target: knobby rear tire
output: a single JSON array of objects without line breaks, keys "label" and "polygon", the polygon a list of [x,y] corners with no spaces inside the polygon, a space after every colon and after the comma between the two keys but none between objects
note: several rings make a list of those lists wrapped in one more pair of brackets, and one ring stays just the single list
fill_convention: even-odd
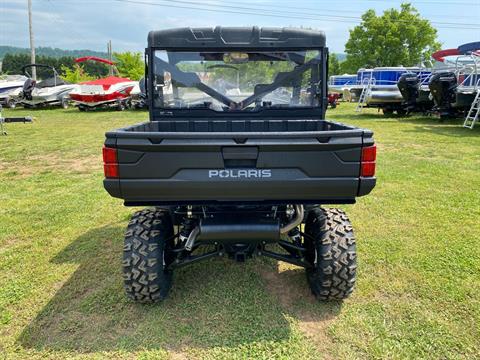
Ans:
[{"label": "knobby rear tire", "polygon": [[307,249],[307,258],[314,265],[313,268],[307,269],[307,279],[313,293],[318,299],[323,301],[336,300],[342,300],[348,297],[353,291],[356,279],[356,244],[352,226],[345,212],[339,209],[331,209],[315,208],[309,212],[305,227],[305,232],[312,238],[305,237],[305,245]]},{"label": "knobby rear tire", "polygon": [[145,209],[134,214],[131,219],[126,230],[123,261],[124,287],[128,298],[134,301],[144,303],[151,303],[163,300],[167,295],[171,287],[172,279],[172,272],[166,268],[169,263],[168,254],[166,257],[166,250],[173,245],[173,235],[174,231],[170,214],[165,211]]}]

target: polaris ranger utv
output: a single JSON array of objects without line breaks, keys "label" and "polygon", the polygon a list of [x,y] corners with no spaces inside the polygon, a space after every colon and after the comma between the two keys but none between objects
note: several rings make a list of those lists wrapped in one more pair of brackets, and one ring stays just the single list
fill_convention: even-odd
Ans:
[{"label": "polaris ranger utv", "polygon": [[321,300],[344,299],[353,291],[356,273],[356,249],[354,233],[348,217],[341,209],[319,207],[323,204],[353,204],[357,196],[367,195],[374,187],[376,150],[371,131],[324,120],[327,103],[327,69],[328,53],[323,32],[285,28],[183,28],[149,32],[146,54],[146,74],[150,121],[106,133],[103,151],[105,176],[104,185],[110,195],[123,199],[126,206],[149,206],[133,215],[126,230],[123,263],[125,291],[130,298],[139,302],[154,302],[165,298],[171,286],[173,269],[214,257],[223,256],[242,262],[253,256],[266,256],[305,268],[308,282],[314,295]]}]

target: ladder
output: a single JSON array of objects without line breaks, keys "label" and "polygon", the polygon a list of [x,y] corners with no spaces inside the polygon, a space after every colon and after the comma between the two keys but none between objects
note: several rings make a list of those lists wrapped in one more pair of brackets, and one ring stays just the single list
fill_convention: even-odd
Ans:
[{"label": "ladder", "polygon": [[473,129],[473,128],[475,124],[478,120],[480,115],[480,89],[477,89],[475,98],[467,115],[464,122],[463,127],[471,129]]},{"label": "ladder", "polygon": [[359,98],[355,112],[362,112],[363,108],[366,104],[366,100],[368,96],[369,96],[371,92],[372,86],[375,82],[375,78],[367,78],[369,79],[365,79],[363,88]]}]

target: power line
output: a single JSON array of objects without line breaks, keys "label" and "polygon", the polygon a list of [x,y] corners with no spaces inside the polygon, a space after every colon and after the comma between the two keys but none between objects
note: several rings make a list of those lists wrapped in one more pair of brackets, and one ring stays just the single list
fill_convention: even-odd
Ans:
[{"label": "power line", "polygon": [[[446,2],[438,1],[406,1],[413,5],[418,4],[422,4],[443,5],[468,5],[466,6],[473,5],[477,5],[478,7],[479,3],[477,2],[460,2],[444,1]],[[391,2],[391,0],[366,0],[364,1],[373,2],[377,2],[384,3]],[[405,0],[399,0],[399,2],[405,2]]]},{"label": "power line", "polygon": [[[329,22],[356,23],[360,22],[362,17],[334,15],[327,15],[311,13],[286,11],[284,10],[269,9],[269,12],[265,12],[265,9],[254,8],[242,6],[237,6],[217,4],[201,3],[191,1],[173,0],[159,0],[168,3],[168,7],[192,10],[207,11],[207,12],[239,14],[279,18],[283,18],[307,20],[320,20]],[[476,23],[458,23],[434,21],[429,21],[433,24],[440,28],[451,29],[464,29],[473,30],[480,29],[480,26]],[[166,6],[166,4],[155,2],[150,2],[138,0],[110,0],[113,1],[153,6]],[[408,23],[408,21],[396,20],[400,23]],[[207,6],[211,8],[197,7],[201,5]],[[267,6],[257,4],[254,6]],[[195,5],[196,7],[188,6],[186,5]],[[291,7],[283,7],[286,8],[293,8]],[[261,11],[264,13],[257,13]]]},{"label": "power line", "polygon": [[[217,9],[210,9],[197,7],[174,5],[168,4],[155,3],[138,0],[112,0],[112,1],[144,5],[164,7],[168,7],[184,9],[204,11],[217,13],[221,12],[222,13],[241,14],[248,15],[264,16],[268,17],[281,18],[297,19],[308,20],[322,20],[317,17],[305,16],[290,16],[278,14],[266,13],[258,13],[259,10],[263,9],[251,9],[257,12],[240,11]],[[334,19],[324,21],[332,21],[353,23],[354,21],[350,20]],[[329,17],[326,14],[325,17]],[[161,0],[159,1],[165,1]]]},{"label": "power line", "polygon": [[[209,3],[210,0],[206,0],[207,2],[188,1],[176,0],[159,0],[163,2],[192,5],[196,6],[195,8],[185,6],[173,5],[168,6],[176,8],[215,12],[219,12],[250,15],[287,18],[314,20],[334,21],[348,23],[357,23],[362,20],[360,16],[348,16],[313,13],[311,11],[319,11],[315,8],[308,8],[302,7],[303,10],[311,10],[310,12],[301,12],[281,9],[291,9],[298,10],[298,7],[286,6],[278,7],[272,10],[271,5],[265,4],[260,4],[249,2],[242,2],[242,4],[255,6],[255,8],[243,6],[238,6],[215,3]],[[429,20],[431,23],[447,29],[455,28],[464,29],[480,29],[479,23],[469,23],[447,22],[433,20]],[[161,6],[164,4],[137,0],[119,2],[124,2],[137,3],[142,5]],[[338,14],[339,10],[332,10],[321,8],[322,12],[328,12]],[[358,11],[351,11],[342,9],[342,13],[347,13],[358,14]],[[455,18],[471,18],[473,17],[460,15]],[[206,6],[214,9],[200,8],[198,6]],[[259,14],[258,11],[269,11]],[[397,22],[404,22],[401,19]],[[267,9],[262,9],[266,7],[270,7]],[[225,12],[223,9],[229,9]]]},{"label": "power line", "polygon": [[[112,1],[136,4],[142,5],[178,8],[192,10],[207,11],[207,12],[239,14],[280,18],[298,19],[305,20],[318,20],[334,22],[353,23],[357,23],[362,20],[360,17],[346,16],[320,15],[301,13],[297,12],[297,14],[302,14],[302,16],[290,15],[283,15],[286,11],[274,10],[278,13],[270,13],[266,12],[262,13],[257,12],[265,9],[252,8],[224,5],[202,4],[212,7],[210,8],[194,7],[190,6],[176,5],[179,4],[197,4],[190,1],[170,0],[161,0],[159,1],[169,3],[168,5],[156,2],[150,2],[138,0],[112,0]],[[480,28],[477,24],[466,24],[463,26],[459,23],[435,22],[439,28],[454,29],[466,29],[475,30]],[[239,10],[229,10],[232,8],[236,8]],[[405,21],[397,21],[401,22],[409,23]],[[287,13],[292,14],[292,12]]]},{"label": "power line", "polygon": [[[317,14],[309,12],[308,13],[295,11],[286,11],[274,9],[271,8],[271,5],[267,4],[260,4],[249,2],[242,1],[242,5],[251,5],[257,7],[268,7],[268,9],[259,9],[248,7],[243,6],[239,6],[225,5],[214,2],[213,4],[209,3],[213,0],[208,0],[201,2],[197,2],[181,0],[162,0],[160,1],[179,3],[191,4],[196,6],[199,5],[203,5],[213,7],[218,7],[245,10],[266,10],[283,13],[292,14],[297,14],[311,16],[328,16],[336,18],[340,18],[353,19],[358,20],[360,16],[351,16],[329,15]],[[478,26],[478,23],[470,23],[446,22],[440,21],[430,20],[431,23],[442,25],[461,25]],[[328,12],[337,14],[339,13],[338,9],[334,10],[330,9],[326,9],[322,7],[321,12]],[[280,9],[289,9],[298,10],[298,7],[292,6],[288,6],[282,5]],[[358,14],[358,11],[346,10],[342,9],[341,12],[344,13]],[[317,11],[319,9],[302,7],[302,10]]]},{"label": "power line", "polygon": [[[198,2],[182,0],[160,0],[164,2],[175,3],[189,4],[198,5],[204,5],[214,7],[236,9],[251,11],[257,11],[260,9],[255,8],[240,6],[235,6],[219,4],[209,4],[204,2],[199,4]],[[361,18],[357,16],[328,15],[305,13],[306,12],[286,11],[279,10],[273,9],[269,10],[279,13],[296,14],[300,15],[313,16],[325,16],[335,18],[348,19],[361,20]],[[443,22],[431,21],[429,22],[444,25],[459,25],[478,26],[478,23],[461,23]],[[292,7],[284,6],[284,8],[295,9]],[[317,10],[311,8],[309,10]],[[409,23],[406,21],[402,21],[405,22]]]},{"label": "power line", "polygon": [[[271,3],[259,3],[242,1],[242,5],[251,5],[261,7],[267,7],[271,9]],[[422,12],[423,17],[434,17],[447,18],[451,19],[453,17],[450,15],[446,15],[440,14],[430,15]],[[322,6],[321,11],[324,12],[328,12],[337,14],[340,11],[337,9],[327,9]],[[455,15],[455,18],[472,18],[476,19],[479,17],[477,16],[459,15]],[[359,11],[350,10],[346,9],[342,9],[341,12],[346,13],[358,14]],[[314,11],[318,11],[318,8],[314,8],[301,6],[301,10]],[[281,7],[285,9],[291,9],[298,10],[299,7],[287,6],[282,4]],[[281,3],[277,0],[275,1],[276,5]],[[215,2],[214,0],[204,0],[211,3],[211,1]],[[406,1],[402,0],[400,1]]]}]

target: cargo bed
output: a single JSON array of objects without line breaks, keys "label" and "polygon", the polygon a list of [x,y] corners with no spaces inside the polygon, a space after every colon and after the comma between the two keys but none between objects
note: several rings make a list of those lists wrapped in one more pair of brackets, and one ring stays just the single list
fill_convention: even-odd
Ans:
[{"label": "cargo bed", "polygon": [[106,133],[105,147],[116,149],[116,160],[118,164],[118,178],[107,178],[104,182],[105,187],[112,196],[124,199],[126,205],[194,204],[199,203],[205,204],[246,202],[257,203],[354,203],[355,197],[368,194],[375,186],[375,177],[360,177],[362,148],[373,145],[373,135],[371,131],[324,120],[272,119],[253,120],[237,119],[177,119],[173,121],[166,120],[147,122]]}]

